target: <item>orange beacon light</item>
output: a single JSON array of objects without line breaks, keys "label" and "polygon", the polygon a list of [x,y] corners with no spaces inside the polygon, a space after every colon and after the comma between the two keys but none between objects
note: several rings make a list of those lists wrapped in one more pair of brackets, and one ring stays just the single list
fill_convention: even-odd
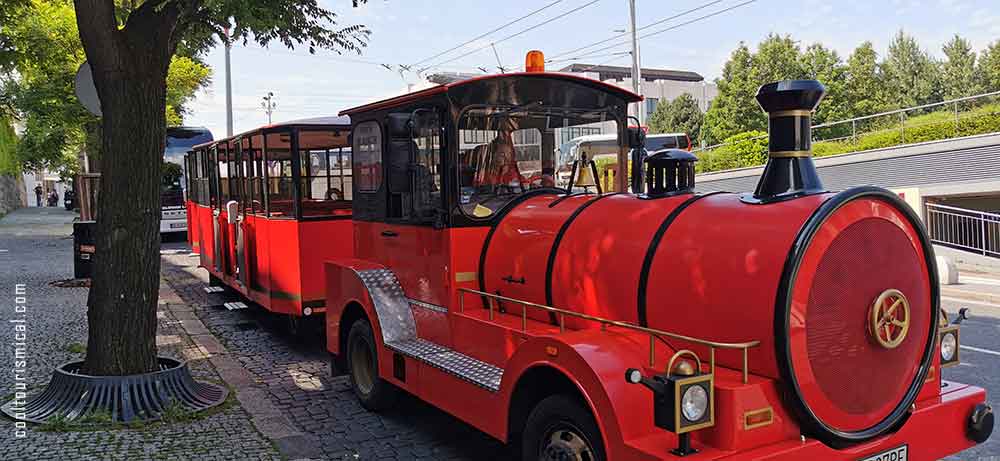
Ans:
[{"label": "orange beacon light", "polygon": [[545,61],[544,54],[538,50],[531,50],[526,54],[525,63],[525,72],[545,72]]}]

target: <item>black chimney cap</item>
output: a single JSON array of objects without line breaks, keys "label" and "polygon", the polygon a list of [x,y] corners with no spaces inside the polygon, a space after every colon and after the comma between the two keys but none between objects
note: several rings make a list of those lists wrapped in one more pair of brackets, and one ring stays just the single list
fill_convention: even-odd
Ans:
[{"label": "black chimney cap", "polygon": [[786,80],[762,85],[757,92],[756,99],[765,112],[769,112],[792,110],[815,110],[825,94],[826,88],[817,80]]}]

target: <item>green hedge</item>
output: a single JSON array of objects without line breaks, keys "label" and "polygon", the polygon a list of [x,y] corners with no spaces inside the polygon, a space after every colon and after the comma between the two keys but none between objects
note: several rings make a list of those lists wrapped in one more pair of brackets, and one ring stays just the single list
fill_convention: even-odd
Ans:
[{"label": "green hedge", "polygon": [[16,150],[17,138],[11,123],[6,118],[0,117],[0,174],[17,175],[20,170],[15,153]]},{"label": "green hedge", "polygon": [[[982,134],[1000,132],[1000,104],[990,104],[960,113],[959,121],[957,125],[954,112],[950,110],[934,112],[909,118],[904,122],[903,133],[900,132],[900,125],[883,123],[874,131],[870,131],[860,134],[856,140],[822,141],[813,144],[814,156],[819,157],[890,147],[902,144],[916,143]],[[734,136],[726,140],[723,146],[714,150],[699,153],[698,172],[707,172],[762,165],[766,162],[766,139],[753,140],[749,139],[766,133],[754,131]]]}]

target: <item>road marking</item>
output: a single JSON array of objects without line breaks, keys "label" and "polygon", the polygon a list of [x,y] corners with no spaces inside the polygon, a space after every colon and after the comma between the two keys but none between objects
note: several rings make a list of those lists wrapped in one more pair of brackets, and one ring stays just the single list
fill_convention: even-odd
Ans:
[{"label": "road marking", "polygon": [[976,301],[959,298],[957,298],[942,296],[940,300],[945,301],[953,302],[957,304],[971,304],[989,307],[996,308],[1000,309],[1000,305],[981,301]]},{"label": "road marking", "polygon": [[1000,352],[974,347],[972,346],[960,345],[960,348],[977,352],[993,355],[1000,356]]},{"label": "road marking", "polygon": [[969,282],[988,285],[1000,286],[1000,280],[988,278],[984,278],[960,275],[960,283]]},{"label": "road marking", "polygon": [[10,251],[6,249],[0,249],[0,253],[6,253]]}]

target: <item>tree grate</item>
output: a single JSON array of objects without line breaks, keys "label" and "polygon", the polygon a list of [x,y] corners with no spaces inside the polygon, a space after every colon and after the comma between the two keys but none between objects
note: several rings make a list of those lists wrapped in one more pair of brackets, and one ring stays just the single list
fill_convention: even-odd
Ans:
[{"label": "tree grate", "polygon": [[52,379],[42,392],[26,400],[15,399],[0,407],[0,411],[16,420],[40,423],[53,418],[61,418],[67,422],[95,415],[107,415],[111,422],[155,421],[161,419],[165,412],[179,407],[186,412],[197,412],[219,405],[226,399],[229,391],[226,387],[194,380],[187,363],[165,357],[158,357],[160,371],[138,375],[120,376],[94,376],[77,373],[83,365],[83,361],[64,364],[53,371]]}]

